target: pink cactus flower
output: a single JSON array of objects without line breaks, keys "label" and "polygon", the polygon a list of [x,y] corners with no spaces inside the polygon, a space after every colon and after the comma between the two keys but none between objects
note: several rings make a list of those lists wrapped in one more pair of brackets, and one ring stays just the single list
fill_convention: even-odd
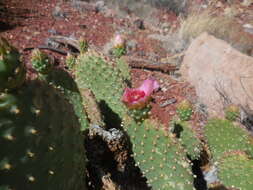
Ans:
[{"label": "pink cactus flower", "polygon": [[119,48],[124,47],[125,43],[125,40],[123,36],[119,34],[117,34],[114,39],[113,47],[115,48]]},{"label": "pink cactus flower", "polygon": [[158,89],[159,87],[159,85],[157,81],[153,79],[146,79],[139,88],[126,88],[123,94],[122,101],[126,104],[128,108],[133,109],[139,109],[143,108],[149,103],[151,96],[152,92]]}]

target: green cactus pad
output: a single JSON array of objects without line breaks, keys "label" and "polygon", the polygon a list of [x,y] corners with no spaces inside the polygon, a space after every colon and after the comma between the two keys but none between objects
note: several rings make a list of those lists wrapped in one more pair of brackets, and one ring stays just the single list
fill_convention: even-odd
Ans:
[{"label": "green cactus pad", "polygon": [[88,46],[88,43],[86,39],[85,41],[85,39],[81,37],[78,42],[79,42],[80,52],[82,54],[86,52],[87,52],[89,44]]},{"label": "green cactus pad", "polygon": [[16,109],[16,97],[10,94],[2,93],[0,93],[0,110],[9,110],[10,112]]},{"label": "green cactus pad", "polygon": [[94,94],[98,102],[105,102],[113,112],[117,113],[121,117],[125,115],[127,111],[125,105],[121,102],[121,98],[123,94],[124,88],[126,87],[124,75],[122,73],[117,67],[118,66],[111,62],[107,62],[104,58],[94,52],[88,52],[88,53],[80,55],[77,60],[77,64],[75,68],[75,72],[74,72],[78,86],[81,89],[89,88]]},{"label": "green cactus pad", "polygon": [[171,127],[170,125],[172,133],[176,134],[177,137],[181,143],[183,147],[187,150],[187,154],[189,155],[192,160],[201,158],[200,157],[200,156],[202,149],[202,144],[198,137],[197,137],[195,132],[193,130],[188,122],[184,121],[173,121]]},{"label": "green cactus pad", "polygon": [[228,188],[234,188],[244,190],[252,190],[253,188],[253,160],[248,158],[248,155],[247,155],[243,153],[230,153],[222,158],[218,163],[218,177],[223,185],[224,185]]},{"label": "green cactus pad", "polygon": [[82,98],[79,90],[75,82],[71,76],[66,71],[59,69],[53,69],[46,77],[46,81],[52,86],[60,91],[64,96],[73,106],[74,111],[76,115],[77,116],[81,126],[81,131],[83,131],[88,128],[89,124],[87,118],[87,116],[85,112],[83,102],[83,98]]},{"label": "green cactus pad", "polygon": [[225,118],[230,121],[236,121],[237,117],[238,119],[240,115],[240,110],[238,106],[234,105],[230,105],[226,107],[225,112]]},{"label": "green cactus pad", "polygon": [[14,89],[22,85],[25,79],[25,73],[26,73],[25,69],[24,64],[20,62],[20,55],[17,49],[12,46],[8,43],[6,39],[0,37],[0,92],[5,90],[9,90]]},{"label": "green cactus pad", "polygon": [[112,49],[112,52],[113,56],[117,57],[115,58],[120,58],[122,56],[126,54],[126,49],[123,45],[123,47],[116,47]]},{"label": "green cactus pad", "polygon": [[238,150],[243,151],[247,153],[252,156],[253,156],[253,145],[249,135],[248,134],[244,129],[234,125],[233,123],[227,120],[217,119],[210,119],[205,127],[205,133],[209,147],[213,157],[216,161],[218,159],[226,152],[234,151]]},{"label": "green cactus pad", "polygon": [[65,62],[67,66],[69,69],[73,69],[76,64],[76,59],[74,55],[68,54],[66,58],[66,61]]},{"label": "green cactus pad", "polygon": [[191,167],[186,157],[185,151],[176,140],[166,135],[163,130],[156,130],[154,123],[147,121],[137,123],[134,119],[130,119],[128,115],[128,111],[122,102],[121,99],[124,89],[126,86],[125,81],[130,79],[130,76],[126,69],[122,69],[125,65],[117,65],[117,63],[109,62],[103,56],[99,55],[95,52],[88,52],[88,53],[80,55],[77,60],[77,64],[74,70],[76,81],[80,90],[85,89],[90,89],[99,103],[101,102],[105,102],[111,110],[124,120],[123,125],[129,136],[133,145],[134,159],[142,171],[144,176],[146,176],[150,185],[157,190],[161,189],[190,190],[194,189],[193,184],[193,176],[191,172]]},{"label": "green cactus pad", "polygon": [[121,71],[123,77],[126,81],[130,81],[131,80],[130,69],[127,63],[122,59],[118,59],[116,60],[116,64],[117,68]]},{"label": "green cactus pad", "polygon": [[177,113],[181,121],[186,121],[190,120],[193,112],[191,103],[189,101],[185,100],[181,102],[180,102],[178,106],[177,107]]},{"label": "green cactus pad", "polygon": [[9,101],[6,97],[10,97],[16,101],[11,101],[12,107],[15,107],[15,110],[5,109],[0,109],[0,142],[1,146],[0,159],[0,184],[11,189],[19,190],[23,189],[30,190],[75,190],[86,189],[85,184],[85,154],[83,146],[83,138],[80,132],[80,125],[77,118],[74,113],[72,105],[67,102],[57,90],[43,83],[37,81],[29,83],[14,94],[4,96],[0,96],[0,102]]},{"label": "green cactus pad", "polygon": [[150,121],[145,121],[142,123],[138,123],[138,124],[133,121],[127,124],[126,119],[124,126],[130,138],[133,145],[134,158],[137,164],[140,168],[143,174],[148,180],[148,184],[152,186],[153,189],[158,190],[193,190],[193,176],[191,172],[191,167],[185,155],[185,151],[173,137],[168,136],[163,129],[158,128],[157,123]]},{"label": "green cactus pad", "polygon": [[0,186],[0,190],[12,190],[7,186]]},{"label": "green cactus pad", "polygon": [[150,116],[151,105],[150,107],[149,105],[141,109],[129,109],[128,111],[128,115],[133,118],[136,122],[141,121],[147,118],[148,118],[149,114]]},{"label": "green cactus pad", "polygon": [[42,52],[38,49],[34,49],[32,53],[31,61],[32,65],[37,72],[42,74],[46,74],[49,73],[49,72],[52,68],[52,61],[48,55],[43,52]]}]

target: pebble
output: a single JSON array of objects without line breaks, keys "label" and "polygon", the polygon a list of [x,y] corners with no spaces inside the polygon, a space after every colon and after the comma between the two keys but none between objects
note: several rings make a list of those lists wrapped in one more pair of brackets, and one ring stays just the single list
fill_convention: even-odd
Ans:
[{"label": "pebble", "polygon": [[144,30],[145,28],[143,20],[139,19],[138,19],[134,21],[134,25],[137,29]]},{"label": "pebble", "polygon": [[[164,102],[160,104],[160,107],[165,107],[171,104],[173,104],[177,102],[177,99],[173,98],[171,98],[169,99]],[[173,114],[174,114],[174,113],[173,112]]]},{"label": "pebble", "polygon": [[105,2],[103,1],[97,1],[95,4],[96,11],[98,12],[102,11],[105,7]]},{"label": "pebble", "polygon": [[127,49],[127,52],[136,51],[138,44],[139,43],[135,40],[130,40],[126,42],[128,43],[126,45]]},{"label": "pebble", "polygon": [[244,24],[243,27],[245,32],[252,34],[253,34],[253,25],[249,24]]},{"label": "pebble", "polygon": [[52,14],[55,18],[66,18],[66,13],[62,11],[60,7],[58,6],[56,6],[53,11]]}]

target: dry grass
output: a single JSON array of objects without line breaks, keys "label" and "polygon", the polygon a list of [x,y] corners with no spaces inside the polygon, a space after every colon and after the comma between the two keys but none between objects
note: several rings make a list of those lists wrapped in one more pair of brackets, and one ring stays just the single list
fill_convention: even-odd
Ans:
[{"label": "dry grass", "polygon": [[248,53],[252,48],[252,40],[247,33],[243,32],[242,28],[239,23],[236,22],[234,18],[228,17],[221,15],[218,16],[214,14],[209,10],[207,10],[201,13],[195,13],[191,14],[185,19],[181,21],[181,25],[178,31],[179,38],[183,41],[186,46],[191,42],[191,40],[195,38],[204,32],[208,32],[209,34],[213,35],[217,38],[222,39],[226,41],[233,46],[244,53]]}]

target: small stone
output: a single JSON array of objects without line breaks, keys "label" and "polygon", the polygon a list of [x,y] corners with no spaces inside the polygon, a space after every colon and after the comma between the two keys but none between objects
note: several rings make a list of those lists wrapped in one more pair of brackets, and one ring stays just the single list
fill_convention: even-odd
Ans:
[{"label": "small stone", "polygon": [[136,28],[137,29],[144,30],[145,28],[143,20],[139,19],[138,19],[133,22],[135,23],[133,23]]},{"label": "small stone", "polygon": [[171,24],[167,22],[166,22],[161,25],[163,26],[161,26],[164,31],[167,30],[169,30],[171,26]]},{"label": "small stone", "polygon": [[129,42],[128,40],[126,44],[127,52],[135,51],[137,48],[138,44],[136,40],[129,40]]},{"label": "small stone", "polygon": [[245,32],[252,34],[253,34],[253,25],[251,24],[244,24],[243,27]]},{"label": "small stone", "polygon": [[251,5],[253,2],[253,0],[242,0],[244,1],[240,4],[247,7]]},{"label": "small stone", "polygon": [[224,6],[222,2],[218,1],[215,6],[218,8],[220,8]]},{"label": "small stone", "polygon": [[[160,107],[165,107],[171,104],[173,104],[177,102],[177,99],[173,98],[171,98],[169,99],[164,102],[160,104]],[[174,116],[174,111],[173,114]]]},{"label": "small stone", "polygon": [[53,17],[58,18],[66,18],[66,13],[64,12],[62,12],[61,8],[58,6],[56,6],[53,11],[52,13]]},{"label": "small stone", "polygon": [[103,10],[104,8],[105,10],[105,2],[103,1],[97,1],[95,4],[96,11],[99,12]]},{"label": "small stone", "polygon": [[170,111],[169,114],[171,116],[175,115],[177,113],[174,111]]},{"label": "small stone", "polygon": [[55,35],[60,34],[54,29],[49,29],[48,32],[49,33],[53,35]]}]

